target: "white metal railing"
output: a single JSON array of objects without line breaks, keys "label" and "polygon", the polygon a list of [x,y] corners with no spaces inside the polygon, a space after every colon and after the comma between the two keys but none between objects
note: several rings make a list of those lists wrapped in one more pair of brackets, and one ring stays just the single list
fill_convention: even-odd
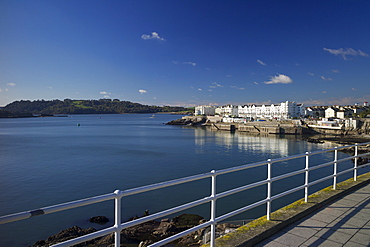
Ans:
[{"label": "white metal railing", "polygon": [[[206,173],[164,182],[122,191],[118,189],[112,193],[37,209],[4,216],[0,217],[0,224],[26,219],[35,216],[52,213],[114,199],[115,201],[115,225],[110,227],[54,245],[52,246],[70,246],[84,242],[113,233],[115,233],[114,241],[116,247],[120,246],[120,233],[123,229],[179,212],[206,203],[211,203],[210,214],[210,219],[206,222],[150,245],[151,246],[161,246],[205,227],[211,227],[210,245],[215,247],[216,228],[216,224],[229,218],[258,206],[265,204],[267,205],[267,219],[270,220],[271,208],[272,201],[297,191],[304,189],[305,202],[308,202],[309,191],[309,187],[327,180],[333,178],[333,189],[336,189],[337,177],[343,174],[353,171],[354,180],[356,181],[358,169],[370,165],[369,163],[358,166],[358,159],[370,153],[358,154],[358,146],[370,145],[370,142],[367,143],[357,144],[301,154],[249,164]],[[132,195],[198,180],[206,178],[211,178],[211,192],[209,196],[172,208],[153,214],[127,222],[122,223],[121,218],[121,198]],[[267,184],[267,197],[264,199],[227,213],[223,215],[216,217],[216,201],[221,198],[265,184]],[[216,189],[216,182],[217,176],[261,166],[267,165],[267,179],[238,187],[217,194]],[[305,158],[305,168],[303,169],[272,177],[272,165],[275,163],[299,158]],[[304,179],[304,184],[294,188],[272,196],[272,188],[273,182],[299,174],[305,174]],[[333,165],[334,174],[309,182],[309,172],[329,165]],[[329,152],[334,152],[334,160],[310,167],[309,165],[311,156]],[[343,149],[354,148],[354,155],[346,158],[338,159],[338,151]],[[354,166],[348,169],[338,172],[338,165],[342,162],[349,160],[354,158]]]}]

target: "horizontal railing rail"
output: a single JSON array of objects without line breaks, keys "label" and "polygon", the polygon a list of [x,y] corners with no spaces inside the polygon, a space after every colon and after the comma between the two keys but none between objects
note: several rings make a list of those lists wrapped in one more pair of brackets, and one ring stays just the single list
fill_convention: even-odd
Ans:
[{"label": "horizontal railing rail", "polygon": [[[211,227],[210,234],[210,245],[215,247],[216,227],[217,223],[259,206],[266,204],[267,208],[266,215],[268,220],[270,220],[271,208],[272,201],[298,191],[305,190],[305,202],[308,202],[309,188],[310,187],[333,178],[333,189],[336,189],[337,177],[352,171],[354,180],[357,178],[358,169],[369,166],[369,162],[358,167],[358,159],[366,156],[370,154],[369,151],[358,155],[358,147],[368,145],[370,145],[370,142],[366,143],[345,146],[312,152],[274,159],[270,159],[266,161],[243,165],[182,178],[140,187],[121,191],[117,190],[111,193],[42,208],[14,214],[7,215],[0,217],[0,224],[3,224],[45,214],[48,214],[93,204],[100,202],[111,200],[115,200],[115,225],[110,227],[54,245],[59,247],[64,246],[71,246],[88,241],[114,233],[114,240],[115,246],[121,246],[120,233],[123,229],[138,225],[153,220],[157,220],[169,215],[207,203],[211,203],[210,214],[210,219],[203,223],[152,244],[151,246],[161,246],[201,229]],[[172,186],[200,180],[207,178],[211,178],[212,182],[210,195],[175,207],[124,223],[121,222],[121,199],[125,197]],[[267,194],[266,198],[261,200],[216,217],[216,201],[221,198],[267,184]],[[267,179],[248,184],[221,192],[216,193],[216,178],[221,175],[237,172],[261,166],[267,166]],[[272,168],[273,164],[294,159],[305,158],[305,168],[289,172],[272,177]],[[272,196],[272,186],[274,182],[301,174],[305,174],[303,184],[281,192]],[[309,175],[312,171],[333,165],[333,174],[311,181],[309,181]],[[310,157],[315,155],[334,152],[334,158],[332,161],[310,166]],[[345,149],[354,149],[354,155],[338,159],[338,151]],[[347,169],[338,172],[338,167],[342,162],[353,160],[354,165]]]}]

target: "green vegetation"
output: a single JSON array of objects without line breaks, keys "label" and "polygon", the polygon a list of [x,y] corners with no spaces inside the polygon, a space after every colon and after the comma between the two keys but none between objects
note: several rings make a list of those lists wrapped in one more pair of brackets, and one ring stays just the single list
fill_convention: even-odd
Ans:
[{"label": "green vegetation", "polygon": [[368,114],[369,116],[370,114],[370,108],[369,110],[359,113],[358,116],[362,118],[366,118]]},{"label": "green vegetation", "polygon": [[111,100],[112,99],[89,100],[76,100],[66,99],[64,100],[52,100],[48,101],[42,100],[31,101],[27,100],[16,101],[11,103],[4,107],[0,113],[0,117],[29,116],[33,114],[41,115],[62,114],[110,114],[133,113],[147,113],[170,112],[180,112],[185,114],[193,111],[185,107],[155,106],[144,105],[127,101],[121,101],[117,99]]}]

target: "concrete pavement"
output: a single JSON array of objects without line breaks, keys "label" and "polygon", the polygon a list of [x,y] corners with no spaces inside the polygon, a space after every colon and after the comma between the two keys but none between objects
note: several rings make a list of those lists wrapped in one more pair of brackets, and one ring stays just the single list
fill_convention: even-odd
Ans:
[{"label": "concrete pavement", "polygon": [[275,247],[286,246],[350,246],[370,246],[370,183],[365,186],[356,190],[350,194],[343,196],[334,202],[285,228],[255,246],[259,247],[266,246],[271,246]]}]

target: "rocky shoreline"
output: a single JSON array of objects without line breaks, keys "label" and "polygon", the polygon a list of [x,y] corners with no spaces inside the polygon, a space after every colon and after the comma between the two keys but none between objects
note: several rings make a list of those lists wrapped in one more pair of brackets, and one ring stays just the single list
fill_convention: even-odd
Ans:
[{"label": "rocky shoreline", "polygon": [[[204,218],[198,215],[190,214],[183,214],[170,219],[163,219],[160,221],[149,221],[136,226],[130,227],[121,231],[121,247],[128,246],[133,246],[144,247],[165,238],[193,227],[206,221]],[[87,229],[82,228],[77,226],[73,226],[47,238],[48,239],[36,241],[31,247],[44,247],[88,234],[97,231],[96,229],[91,227]],[[203,244],[203,238],[207,231],[206,229],[201,229],[173,242],[174,246],[199,246]],[[106,236],[76,245],[78,247],[114,247],[114,233]],[[217,231],[218,235],[222,235],[226,232],[229,232],[241,226],[227,223],[217,225]],[[95,222],[101,224],[100,218],[107,223],[107,219],[103,216],[92,217],[99,222]],[[134,220],[139,217],[133,217],[129,220]]]}]

